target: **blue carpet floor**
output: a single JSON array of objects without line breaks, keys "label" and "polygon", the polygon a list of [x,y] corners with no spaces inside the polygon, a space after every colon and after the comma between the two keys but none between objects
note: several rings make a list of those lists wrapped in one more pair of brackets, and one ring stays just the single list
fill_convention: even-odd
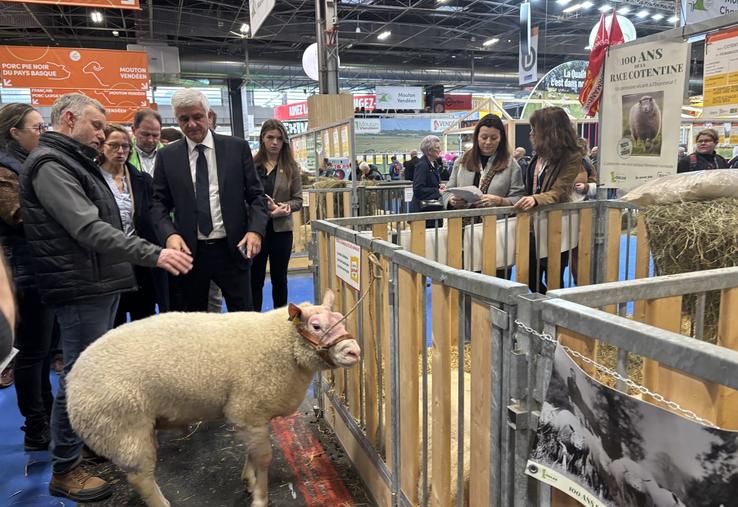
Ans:
[{"label": "blue carpet floor", "polygon": [[[21,506],[25,507],[74,506],[75,502],[54,497],[49,494],[47,489],[50,476],[50,460],[47,452],[26,453],[23,449],[23,432],[19,429],[24,424],[17,407],[15,388],[12,387],[0,390],[0,453],[0,507]],[[289,300],[293,302],[313,301],[312,275],[294,275],[289,277]],[[268,278],[264,288],[264,311],[272,310],[271,285]],[[57,377],[53,372],[51,376],[53,393],[57,387]]]}]

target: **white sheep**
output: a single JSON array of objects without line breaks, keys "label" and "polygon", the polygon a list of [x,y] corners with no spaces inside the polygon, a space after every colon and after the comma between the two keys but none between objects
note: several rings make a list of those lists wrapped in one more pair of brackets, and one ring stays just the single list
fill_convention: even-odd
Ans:
[{"label": "white sheep", "polygon": [[[107,333],[82,353],[67,378],[67,404],[72,427],[94,452],[108,458],[126,473],[128,481],[150,507],[170,507],[154,479],[157,449],[155,430],[175,426],[181,427],[193,422],[225,418],[236,425],[246,445],[247,454],[242,477],[253,497],[251,507],[265,507],[267,503],[267,473],[272,454],[269,432],[271,418],[293,414],[303,400],[312,377],[316,371],[336,367],[350,367],[359,360],[360,350],[356,340],[347,333],[340,313],[330,311],[335,296],[328,290],[322,306],[294,305],[265,313],[239,312],[218,315],[199,313],[168,313],[126,324]],[[310,345],[309,338],[319,346]]]},{"label": "white sheep", "polygon": [[642,139],[645,148],[649,149],[653,140],[657,137],[661,129],[661,114],[659,106],[651,96],[644,95],[631,107],[629,115],[629,126],[634,143]]}]

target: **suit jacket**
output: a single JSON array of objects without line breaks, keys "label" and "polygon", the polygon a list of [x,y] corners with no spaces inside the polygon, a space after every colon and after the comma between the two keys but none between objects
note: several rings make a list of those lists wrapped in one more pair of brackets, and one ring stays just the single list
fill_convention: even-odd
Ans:
[{"label": "suit jacket", "polygon": [[[249,265],[237,249],[237,244],[247,232],[254,232],[264,236],[268,217],[266,209],[263,187],[255,170],[249,144],[240,138],[213,133],[217,167],[220,204],[228,244],[235,262],[245,269]],[[154,199],[152,207],[152,217],[164,241],[173,234],[180,234],[195,257],[197,248],[197,212],[194,185],[192,179],[186,140],[183,139],[167,145],[158,152],[154,174]]]},{"label": "suit jacket", "polygon": [[[283,169],[278,167],[275,181],[273,198],[276,202],[289,204],[292,213],[300,211],[303,206],[302,192],[301,171],[298,165],[289,179],[286,173]],[[291,214],[283,217],[272,218],[273,226],[275,232],[287,232],[293,230],[293,219]]]},{"label": "suit jacket", "polygon": [[417,212],[421,210],[421,201],[436,200],[440,200],[441,196],[439,187],[440,183],[440,179],[439,170],[436,164],[430,164],[427,158],[424,157],[416,164],[415,169],[413,183],[413,198],[410,204],[410,212]]},{"label": "suit jacket", "polygon": [[556,163],[549,163],[545,171],[540,193],[535,193],[535,189],[534,175],[537,162],[539,156],[534,156],[528,165],[525,184],[526,195],[532,195],[535,199],[538,206],[542,206],[559,203],[569,202],[575,180],[580,171],[582,156],[578,151],[564,156],[561,160]]}]

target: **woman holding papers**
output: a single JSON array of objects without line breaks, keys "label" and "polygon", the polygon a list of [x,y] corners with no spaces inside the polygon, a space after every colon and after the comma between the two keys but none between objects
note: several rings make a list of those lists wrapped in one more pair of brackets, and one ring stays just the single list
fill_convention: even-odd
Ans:
[{"label": "woman holding papers", "polygon": [[[525,178],[526,196],[520,199],[514,206],[520,210],[529,211],[536,207],[565,202],[569,202],[576,177],[580,171],[583,153],[577,142],[576,132],[567,113],[561,107],[548,107],[537,111],[530,117],[530,139],[536,154],[530,162]],[[531,230],[529,273],[529,286],[532,291],[545,294],[550,283],[547,278],[545,284],[543,279],[547,272],[547,258],[538,259],[535,234]],[[568,262],[568,251],[561,254],[561,265],[559,286],[563,287],[564,272]]]},{"label": "woman holding papers", "polygon": [[477,123],[473,136],[473,144],[455,164],[446,188],[443,198],[444,205],[449,208],[512,206],[524,195],[524,184],[519,166],[511,154],[506,132],[502,122],[497,115],[488,114]]}]

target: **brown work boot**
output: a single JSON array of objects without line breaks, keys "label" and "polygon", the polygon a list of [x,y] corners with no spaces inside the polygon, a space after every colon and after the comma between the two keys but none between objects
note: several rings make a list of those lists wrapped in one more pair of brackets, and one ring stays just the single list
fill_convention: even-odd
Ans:
[{"label": "brown work boot", "polygon": [[52,495],[57,496],[64,497],[77,502],[97,502],[109,497],[112,493],[112,486],[104,480],[89,473],[81,466],[79,465],[65,474],[52,474],[52,478],[49,484],[49,490]]}]

